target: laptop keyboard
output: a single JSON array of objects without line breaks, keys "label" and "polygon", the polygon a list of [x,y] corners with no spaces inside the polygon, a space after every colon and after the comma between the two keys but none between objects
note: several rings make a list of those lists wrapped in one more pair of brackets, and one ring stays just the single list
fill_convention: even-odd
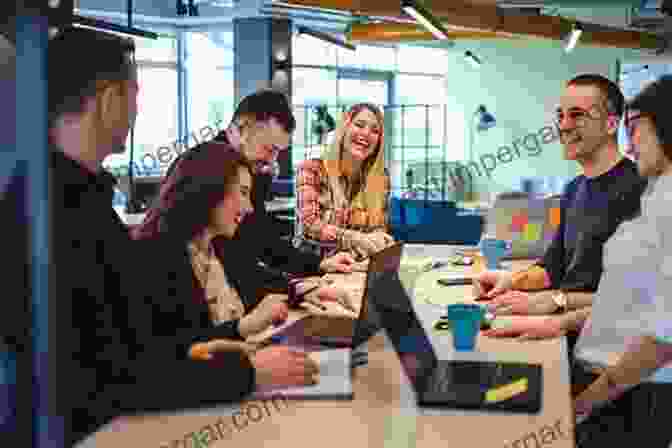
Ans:
[{"label": "laptop keyboard", "polygon": [[427,388],[427,392],[435,393],[439,393],[444,396],[449,396],[456,395],[459,389],[461,398],[467,394],[472,395],[475,401],[480,402],[483,392],[483,387],[480,383],[480,378],[478,374],[474,375],[468,371],[473,369],[468,368],[463,371],[455,372],[463,369],[449,369],[439,366],[428,380]]}]

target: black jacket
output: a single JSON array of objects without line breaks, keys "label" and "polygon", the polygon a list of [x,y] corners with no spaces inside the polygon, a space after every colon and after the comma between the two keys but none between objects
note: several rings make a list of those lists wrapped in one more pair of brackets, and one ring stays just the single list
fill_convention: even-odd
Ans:
[{"label": "black jacket", "polygon": [[[276,225],[266,209],[265,201],[272,184],[272,179],[270,175],[258,174],[253,178],[253,188],[251,194],[254,211],[245,217],[233,239],[228,241],[217,241],[216,248],[226,252],[227,256],[223,257],[225,264],[235,264],[236,266],[227,266],[227,269],[238,269],[239,282],[256,284],[269,291],[274,291],[286,289],[286,281],[258,265],[259,261],[276,270],[293,274],[315,275],[319,273],[320,257],[314,254],[301,251],[293,246],[290,241],[281,239]],[[225,150],[236,151],[228,141],[225,133],[220,133],[216,140],[227,145]]]},{"label": "black jacket", "polygon": [[[254,371],[246,355],[232,352],[224,354],[221,360],[226,368],[216,368],[205,362],[190,361],[180,347],[181,332],[170,334],[166,329],[174,323],[174,314],[162,312],[167,303],[161,270],[154,265],[157,256],[151,251],[140,250],[143,245],[131,240],[125,227],[111,206],[114,180],[104,174],[93,175],[57,150],[51,153],[51,180],[50,197],[52,233],[49,306],[54,315],[57,356],[55,384],[50,393],[55,394],[55,415],[65,416],[65,437],[69,447],[115,416],[141,411],[169,410],[239,400],[254,388]],[[5,258],[14,261],[18,276],[7,279],[8,288],[19,294],[6,297],[1,311],[3,339],[22,357],[29,357],[28,305],[30,298],[25,271],[29,264],[25,245],[26,239],[10,233],[4,233]],[[0,203],[0,216],[10,229],[25,231],[25,219],[12,208],[20,204],[24,178],[18,171]]]},{"label": "black jacket", "polygon": [[[165,234],[152,239],[138,241],[144,251],[151,254],[154,261],[152,266],[156,271],[156,278],[161,278],[161,283],[155,286],[154,294],[158,297],[152,303],[154,316],[161,316],[160,322],[155,319],[154,334],[164,338],[173,338],[177,356],[186,353],[192,344],[220,338],[243,340],[238,331],[238,321],[231,321],[216,325],[212,324],[204,291],[194,274],[186,244],[180,241],[174,241]],[[225,267],[228,280],[239,294],[244,306],[246,315],[264,298],[257,284],[247,281],[247,276],[241,275],[234,262]]]}]

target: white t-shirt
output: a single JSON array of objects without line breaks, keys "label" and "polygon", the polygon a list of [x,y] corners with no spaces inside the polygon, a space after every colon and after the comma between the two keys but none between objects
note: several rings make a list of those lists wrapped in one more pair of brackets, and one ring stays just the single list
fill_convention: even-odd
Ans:
[{"label": "white t-shirt", "polygon": [[[603,259],[604,269],[593,304],[591,313],[582,330],[575,349],[576,359],[591,365],[603,366],[614,364],[635,338],[647,335],[656,337],[660,341],[672,343],[672,174],[649,180],[649,185],[642,197],[642,212],[639,217],[621,224],[605,245]],[[669,372],[664,376],[672,378]],[[672,367],[669,363],[665,369]]]}]

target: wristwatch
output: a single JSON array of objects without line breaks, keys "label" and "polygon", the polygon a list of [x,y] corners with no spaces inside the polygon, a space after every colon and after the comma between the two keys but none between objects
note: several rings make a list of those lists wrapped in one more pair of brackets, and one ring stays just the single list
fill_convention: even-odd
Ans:
[{"label": "wristwatch", "polygon": [[556,304],[557,308],[556,307],[555,313],[562,314],[566,313],[568,310],[568,297],[566,293],[561,291],[556,294],[552,296],[552,301]]}]

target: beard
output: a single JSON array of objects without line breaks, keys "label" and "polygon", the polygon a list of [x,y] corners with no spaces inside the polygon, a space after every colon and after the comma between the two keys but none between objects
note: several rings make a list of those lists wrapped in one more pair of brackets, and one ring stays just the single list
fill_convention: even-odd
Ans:
[{"label": "beard", "polygon": [[567,160],[586,161],[592,160],[597,150],[601,145],[591,139],[587,139],[580,133],[575,130],[570,130],[568,131],[560,132],[560,142],[564,145],[565,157]]}]

